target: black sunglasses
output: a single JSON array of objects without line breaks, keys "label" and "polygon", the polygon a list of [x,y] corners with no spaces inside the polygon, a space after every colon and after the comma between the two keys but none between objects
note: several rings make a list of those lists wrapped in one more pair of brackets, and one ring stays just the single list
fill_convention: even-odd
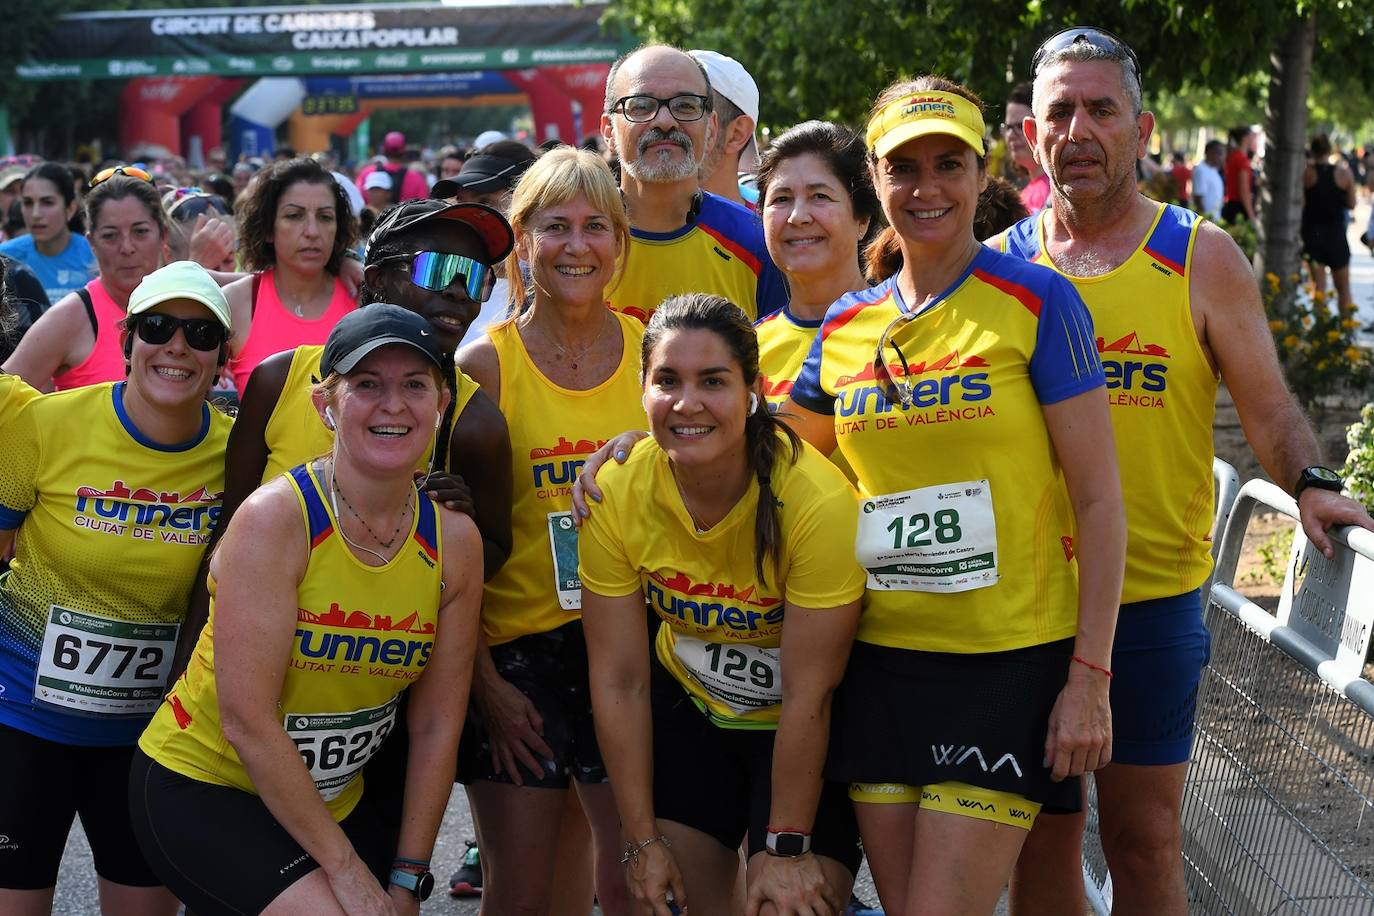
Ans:
[{"label": "black sunglasses", "polygon": [[1031,65],[1032,80],[1037,74],[1047,58],[1075,44],[1086,43],[1108,53],[1115,59],[1129,62],[1137,82],[1141,81],[1141,69],[1138,59],[1132,49],[1121,39],[1107,30],[1095,27],[1073,27],[1058,32],[1046,39],[1034,54]]},{"label": "black sunglasses", "polygon": [[178,328],[182,329],[187,343],[191,348],[202,351],[214,351],[223,345],[227,338],[227,331],[220,322],[212,319],[194,318],[184,319],[161,313],[145,313],[134,318],[134,330],[143,342],[153,345],[163,345],[171,340]]}]

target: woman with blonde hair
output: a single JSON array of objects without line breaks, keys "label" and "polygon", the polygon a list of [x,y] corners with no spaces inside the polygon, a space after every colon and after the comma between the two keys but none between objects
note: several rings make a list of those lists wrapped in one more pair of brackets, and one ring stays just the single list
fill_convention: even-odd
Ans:
[{"label": "woman with blonde hair", "polygon": [[[568,148],[547,152],[523,175],[515,191],[510,219],[517,239],[507,268],[514,303],[527,306],[460,351],[459,364],[499,406],[509,425],[514,486],[512,554],[486,586],[483,603],[484,648],[479,649],[473,687],[472,740],[465,740],[460,768],[477,820],[484,875],[483,913],[547,912],[554,899],[553,868],[569,844],[559,841],[559,821],[572,785],[591,826],[597,896],[603,913],[628,913],[628,898],[618,861],[620,829],[592,723],[585,644],[582,635],[575,527],[569,513],[572,481],[586,456],[620,430],[643,423],[636,363],[644,326],[606,307],[606,294],[629,249],[629,221],[611,172],[595,154]],[[519,263],[528,264],[528,282]]]}]

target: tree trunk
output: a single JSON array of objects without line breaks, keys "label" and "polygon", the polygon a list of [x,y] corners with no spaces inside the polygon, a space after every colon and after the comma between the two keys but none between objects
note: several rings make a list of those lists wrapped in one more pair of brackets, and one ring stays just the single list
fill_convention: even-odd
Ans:
[{"label": "tree trunk", "polygon": [[1266,149],[1264,163],[1264,183],[1260,193],[1261,221],[1255,269],[1261,278],[1270,272],[1280,279],[1279,291],[1270,306],[1275,312],[1285,312],[1293,306],[1300,258],[1300,225],[1303,200],[1303,179],[1308,115],[1307,102],[1315,34],[1315,16],[1310,14],[1305,19],[1293,22],[1287,32],[1278,39],[1270,55],[1270,79],[1266,107]]}]

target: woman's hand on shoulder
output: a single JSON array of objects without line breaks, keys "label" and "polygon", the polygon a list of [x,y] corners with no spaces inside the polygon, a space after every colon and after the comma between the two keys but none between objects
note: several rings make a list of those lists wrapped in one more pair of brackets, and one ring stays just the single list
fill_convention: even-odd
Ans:
[{"label": "woman's hand on shoulder", "polygon": [[580,528],[584,520],[590,516],[590,502],[600,502],[603,494],[596,482],[596,477],[602,466],[613,457],[618,464],[625,464],[637,443],[650,436],[648,432],[640,430],[631,430],[620,434],[607,442],[588,457],[572,488],[572,498],[573,518],[576,525]]},{"label": "woman's hand on shoulder", "polygon": [[459,475],[444,471],[434,471],[427,474],[416,472],[416,483],[422,493],[444,508],[470,516],[473,514],[472,494],[464,479]]}]

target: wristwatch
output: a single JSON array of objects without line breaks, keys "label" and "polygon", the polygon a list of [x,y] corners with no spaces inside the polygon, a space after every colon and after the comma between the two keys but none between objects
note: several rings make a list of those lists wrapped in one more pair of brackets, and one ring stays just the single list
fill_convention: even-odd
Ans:
[{"label": "wristwatch", "polygon": [[1343,480],[1336,472],[1328,468],[1319,466],[1313,466],[1303,469],[1293,492],[1294,500],[1298,499],[1306,488],[1313,487],[1339,493],[1343,488]]},{"label": "wristwatch", "polygon": [[798,832],[782,831],[769,831],[766,836],[766,851],[771,855],[791,858],[800,856],[810,851],[811,847],[811,839],[810,835]]},{"label": "wristwatch", "polygon": [[423,902],[429,898],[433,890],[435,881],[434,877],[430,871],[426,870],[417,873],[395,868],[390,871],[389,883],[411,892],[418,901]]}]

